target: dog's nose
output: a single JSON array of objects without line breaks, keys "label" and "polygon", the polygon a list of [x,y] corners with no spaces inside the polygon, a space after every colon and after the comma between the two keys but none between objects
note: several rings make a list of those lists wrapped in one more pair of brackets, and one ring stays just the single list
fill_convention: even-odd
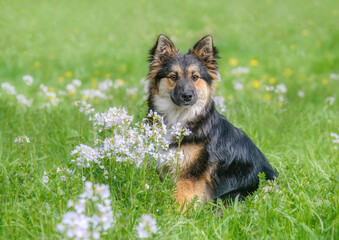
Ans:
[{"label": "dog's nose", "polygon": [[190,102],[192,100],[193,96],[193,94],[191,93],[183,93],[181,96],[182,100],[186,102]]}]

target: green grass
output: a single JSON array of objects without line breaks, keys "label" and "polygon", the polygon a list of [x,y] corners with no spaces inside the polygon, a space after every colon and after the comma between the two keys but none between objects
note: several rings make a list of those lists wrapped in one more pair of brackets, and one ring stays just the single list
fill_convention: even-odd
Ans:
[{"label": "green grass", "polygon": [[[44,171],[50,171],[54,166],[71,167],[71,151],[81,143],[92,146],[96,135],[89,120],[74,107],[73,102],[82,98],[80,91],[62,96],[57,93],[75,78],[82,80],[81,89],[93,88],[107,77],[124,80],[124,85],[107,93],[112,99],[87,99],[99,113],[111,107],[125,107],[137,122],[145,116],[147,109],[140,80],[147,75],[147,53],[160,33],[168,35],[183,52],[205,35],[211,34],[220,52],[220,71],[222,79],[218,84],[217,95],[224,97],[227,110],[225,114],[232,123],[246,131],[267,157],[279,174],[275,192],[265,192],[262,187],[268,184],[264,182],[255,197],[251,196],[243,202],[236,202],[227,207],[200,204],[185,215],[174,210],[173,185],[170,181],[160,182],[153,168],[137,168],[133,165],[115,163],[108,180],[92,176],[93,181],[105,183],[110,186],[115,222],[106,239],[135,239],[135,229],[142,214],[150,214],[157,220],[158,232],[152,236],[157,239],[338,239],[338,168],[339,150],[335,149],[330,133],[339,133],[338,105],[339,79],[328,78],[331,73],[339,74],[339,6],[335,0],[315,1],[270,0],[262,1],[128,1],[19,1],[0,1],[0,83],[8,82],[15,86],[18,93],[35,100],[31,108],[18,104],[16,98],[0,88],[0,239],[63,239],[55,229],[65,212],[68,199],[75,199],[84,189],[80,178],[65,182],[55,179],[46,184],[42,180]],[[40,108],[49,98],[39,95],[39,84],[45,84],[62,100],[57,107]],[[234,90],[232,82],[236,77],[230,73],[237,66],[248,67],[251,74],[241,76],[244,90]],[[279,103],[278,94],[266,91],[264,86],[275,86],[282,83],[289,89],[285,95],[289,102]],[[27,135],[32,142],[23,146],[14,143],[15,137]],[[33,75],[34,83],[29,88],[22,82],[22,75]],[[136,96],[126,95],[126,88],[139,88]],[[332,96],[337,98],[332,106],[326,103],[325,99]],[[232,57],[238,61],[238,66],[228,64]],[[257,66],[250,66],[251,59],[259,61]],[[297,97],[300,90],[304,91],[305,98]],[[144,189],[147,182],[149,190]]]}]

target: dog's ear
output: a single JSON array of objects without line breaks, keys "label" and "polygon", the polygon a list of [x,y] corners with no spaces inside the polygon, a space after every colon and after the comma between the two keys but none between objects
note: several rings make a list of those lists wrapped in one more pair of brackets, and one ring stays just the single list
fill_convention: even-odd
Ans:
[{"label": "dog's ear", "polygon": [[175,47],[173,43],[169,38],[162,34],[158,37],[158,38],[156,43],[152,49],[150,51],[149,62],[151,63],[154,61],[158,60],[162,61],[166,58],[170,57],[178,53],[179,52],[177,48]]},{"label": "dog's ear", "polygon": [[189,49],[189,53],[195,55],[198,59],[202,61],[204,65],[208,68],[209,74],[212,79],[219,79],[218,66],[217,62],[215,61],[219,58],[218,54],[218,50],[214,46],[212,37],[208,35],[204,37],[200,40],[194,45],[193,49]]}]

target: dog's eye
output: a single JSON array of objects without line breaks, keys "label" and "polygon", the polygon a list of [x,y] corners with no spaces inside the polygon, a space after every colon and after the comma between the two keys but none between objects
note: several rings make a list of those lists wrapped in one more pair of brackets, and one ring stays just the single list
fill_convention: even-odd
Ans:
[{"label": "dog's eye", "polygon": [[199,79],[199,76],[194,74],[193,75],[192,77],[194,81],[195,81]]},{"label": "dog's eye", "polygon": [[177,75],[174,75],[170,76],[170,79],[174,81],[177,80]]}]

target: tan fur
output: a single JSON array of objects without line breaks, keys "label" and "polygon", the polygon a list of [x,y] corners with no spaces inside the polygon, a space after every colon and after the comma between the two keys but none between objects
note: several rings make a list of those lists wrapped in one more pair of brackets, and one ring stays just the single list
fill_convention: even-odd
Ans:
[{"label": "tan fur", "polygon": [[176,200],[179,204],[179,208],[185,210],[187,206],[193,199],[196,195],[198,197],[198,201],[207,201],[211,200],[211,190],[210,186],[211,182],[210,175],[209,171],[206,171],[199,179],[181,178],[180,177],[177,181],[177,185],[175,191],[175,198]]},{"label": "tan fur", "polygon": [[203,148],[203,145],[201,144],[186,144],[182,146],[181,147],[180,149],[183,153],[184,157],[183,161],[179,163],[181,174],[184,174],[186,169],[190,167],[195,161],[199,156],[200,153]]},{"label": "tan fur", "polygon": [[176,200],[179,204],[180,210],[182,206],[185,209],[195,196],[197,196],[199,201],[206,201],[211,200],[211,191],[210,187],[211,183],[211,178],[210,176],[212,168],[207,169],[203,175],[198,179],[187,176],[187,172],[190,167],[195,164],[204,146],[201,144],[185,144],[179,149],[183,152],[184,158],[181,162],[177,163],[172,163],[172,166],[164,166],[163,170],[167,170],[171,172],[172,177],[178,176],[176,179],[177,185],[175,191],[175,196]]}]

